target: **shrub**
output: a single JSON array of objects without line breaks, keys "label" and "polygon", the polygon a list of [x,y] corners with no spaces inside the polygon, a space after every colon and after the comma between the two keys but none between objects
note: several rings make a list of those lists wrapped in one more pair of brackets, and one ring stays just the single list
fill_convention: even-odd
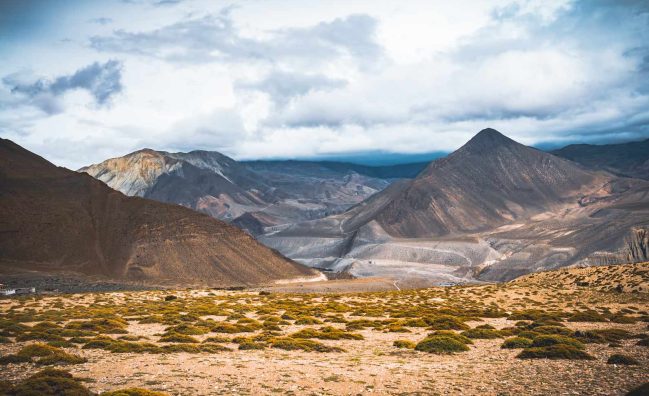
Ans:
[{"label": "shrub", "polygon": [[4,364],[8,363],[29,362],[33,362],[40,365],[61,364],[78,364],[86,362],[86,359],[66,352],[60,348],[40,343],[23,346],[15,355],[8,355],[0,359],[0,363]]},{"label": "shrub", "polygon": [[272,348],[277,348],[287,350],[301,350],[309,352],[315,351],[316,352],[343,352],[344,350],[340,348],[327,346],[318,342],[312,340],[304,339],[298,339],[286,337],[281,337],[270,340],[270,344]]},{"label": "shrub", "polygon": [[514,349],[527,348],[532,346],[532,340],[528,338],[520,337],[513,337],[505,340],[503,344],[502,343],[501,348],[506,349]]},{"label": "shrub", "polygon": [[573,335],[573,331],[568,328],[561,326],[549,326],[545,325],[543,326],[539,326],[534,328],[533,331],[542,334],[554,334],[567,336],[571,336]]},{"label": "shrub", "polygon": [[470,327],[457,318],[449,315],[441,315],[439,316],[425,319],[429,326],[429,330],[466,330]]},{"label": "shrub", "polygon": [[584,351],[573,346],[564,344],[558,344],[554,345],[541,347],[534,347],[523,349],[517,356],[517,358],[524,359],[536,359],[540,358],[551,359],[588,360],[594,359],[593,357]]},{"label": "shrub", "polygon": [[415,349],[416,345],[413,341],[407,340],[396,340],[393,342],[393,346],[398,348],[411,349]]},{"label": "shrub", "polygon": [[171,333],[164,336],[160,338],[159,342],[174,343],[198,343],[199,341],[195,338],[188,335],[175,333]]},{"label": "shrub", "polygon": [[173,326],[166,329],[166,333],[173,333],[187,335],[198,335],[207,334],[211,329],[201,326],[196,326],[189,324],[181,324],[179,325]]},{"label": "shrub", "polygon": [[631,365],[640,365],[639,361],[634,358],[627,355],[619,354],[613,354],[608,358],[607,363],[610,364]]},{"label": "shrub", "polygon": [[164,300],[167,301],[172,301],[177,299],[177,296],[173,295],[169,295],[165,296]]},{"label": "shrub", "polygon": [[464,331],[460,334],[464,336],[473,339],[489,339],[502,338],[502,336],[498,330],[495,330],[483,328],[475,328]]},{"label": "shrub", "polygon": [[606,318],[602,315],[594,311],[578,311],[569,316],[567,320],[571,322],[606,322]]},{"label": "shrub", "polygon": [[588,343],[594,343],[603,344],[608,342],[612,342],[616,343],[624,339],[632,338],[632,334],[627,331],[622,329],[611,328],[609,329],[602,329],[583,331],[577,331],[574,333],[574,337],[583,342]]},{"label": "shrub", "polygon": [[94,395],[68,372],[62,370],[52,369],[45,369],[23,380],[2,394],[17,396],[29,396],[33,395],[54,396],[64,395],[73,396],[90,396]]},{"label": "shrub", "polygon": [[415,346],[415,350],[431,353],[442,354],[451,354],[457,352],[469,351],[469,349],[466,344],[452,337],[439,335],[428,337],[420,342]]},{"label": "shrub", "polygon": [[128,333],[126,327],[128,323],[124,320],[119,319],[94,319],[89,321],[78,321],[69,323],[66,325],[66,329],[90,331],[106,334],[124,334]]},{"label": "shrub", "polygon": [[577,340],[573,338],[560,335],[541,335],[534,338],[532,345],[534,347],[544,347],[551,346],[559,344],[566,345],[579,349],[583,349],[585,348],[584,344]]},{"label": "shrub", "polygon": [[231,342],[231,339],[221,336],[211,336],[202,341],[204,342],[202,343],[226,343]]},{"label": "shrub", "polygon": [[309,316],[302,316],[298,318],[297,318],[294,324],[297,325],[312,325],[321,324],[323,323],[319,320],[313,317]]},{"label": "shrub", "polygon": [[638,320],[637,318],[625,315],[617,314],[609,317],[609,320],[614,323],[625,324],[633,324],[637,322]]},{"label": "shrub", "polygon": [[328,327],[323,327],[318,330],[311,328],[303,329],[289,336],[295,338],[302,338],[306,339],[315,338],[329,340],[338,340],[342,339],[353,340],[362,340],[365,338],[360,334],[347,332],[333,327],[327,326]]},{"label": "shrub", "polygon": [[645,338],[640,340],[636,343],[636,345],[641,346],[648,347],[649,345],[649,338]]},{"label": "shrub", "polygon": [[257,342],[249,341],[245,341],[239,344],[239,349],[242,350],[261,350],[266,348],[266,344]]}]

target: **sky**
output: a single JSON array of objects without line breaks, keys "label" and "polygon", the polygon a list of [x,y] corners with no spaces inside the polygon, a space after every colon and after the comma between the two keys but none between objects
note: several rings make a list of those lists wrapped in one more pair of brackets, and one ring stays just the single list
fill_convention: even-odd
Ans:
[{"label": "sky", "polygon": [[197,0],[0,0],[0,134],[59,165],[74,169],[146,147],[166,151],[216,150],[239,160],[286,158],[370,158],[374,164],[383,158],[420,159],[428,154],[455,150],[483,128],[493,127],[523,144],[554,148],[571,143],[610,143],[649,138],[649,1],[549,0],[419,1]]}]

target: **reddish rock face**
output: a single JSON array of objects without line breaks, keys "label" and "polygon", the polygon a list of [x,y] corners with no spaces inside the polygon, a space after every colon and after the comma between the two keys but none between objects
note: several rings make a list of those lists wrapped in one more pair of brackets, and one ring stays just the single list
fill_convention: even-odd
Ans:
[{"label": "reddish rock face", "polygon": [[180,206],[161,203],[142,198],[128,197],[86,174],[74,172],[54,165],[8,140],[1,139],[0,145],[0,270],[7,272],[26,271],[67,272],[99,276],[122,281],[135,281],[153,284],[201,284],[219,286],[266,283],[273,280],[314,275],[313,271],[288,259],[256,242],[252,237],[235,227]]}]

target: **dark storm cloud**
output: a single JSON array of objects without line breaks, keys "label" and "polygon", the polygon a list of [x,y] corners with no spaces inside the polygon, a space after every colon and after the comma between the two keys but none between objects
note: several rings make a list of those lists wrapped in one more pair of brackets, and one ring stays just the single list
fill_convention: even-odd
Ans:
[{"label": "dark storm cloud", "polygon": [[216,15],[212,15],[182,21],[147,32],[134,32],[123,30],[115,30],[112,35],[91,37],[90,46],[100,51],[143,55],[171,61],[194,63],[217,61],[238,61],[261,60],[273,63],[294,59],[317,61],[348,55],[370,63],[381,55],[381,48],[375,41],[376,20],[366,15],[352,15],[306,28],[283,29],[271,32],[271,37],[263,40],[243,37],[235,27],[230,14],[231,9],[227,9]]},{"label": "dark storm cloud", "polygon": [[87,91],[91,94],[98,105],[106,105],[112,96],[122,91],[123,87],[121,82],[122,64],[116,60],[111,60],[104,63],[94,63],[78,70],[71,75],[59,76],[53,80],[41,79],[27,83],[21,80],[19,75],[8,75],[1,81],[10,88],[12,94],[19,95],[48,114],[58,113],[62,110],[57,97],[71,90],[82,89]]}]

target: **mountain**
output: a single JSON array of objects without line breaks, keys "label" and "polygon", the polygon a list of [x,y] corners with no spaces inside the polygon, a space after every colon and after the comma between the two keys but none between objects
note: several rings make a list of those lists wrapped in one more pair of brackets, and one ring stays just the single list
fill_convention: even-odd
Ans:
[{"label": "mountain", "polygon": [[542,212],[562,204],[603,177],[586,171],[573,163],[518,143],[492,129],[484,129],[459,149],[445,158],[432,162],[408,187],[375,217],[378,222],[389,234],[399,237],[428,237],[479,231],[493,228],[519,218]]},{"label": "mountain", "polygon": [[195,151],[188,153],[171,153],[155,151],[150,149],[143,149],[122,157],[110,159],[98,164],[82,168],[78,171],[87,173],[126,195],[144,197],[163,202],[174,203],[202,211],[216,218],[230,220],[248,211],[256,210],[267,205],[263,195],[269,188],[260,177],[230,158],[217,152]]},{"label": "mountain", "polygon": [[336,271],[346,271],[357,276],[385,276],[403,280],[419,278],[434,283],[459,283],[478,280],[508,280],[529,272],[571,265],[613,264],[648,260],[649,253],[649,183],[643,180],[618,177],[606,172],[589,170],[579,164],[520,144],[492,129],[485,129],[449,156],[431,162],[415,179],[398,182],[342,213],[317,220],[298,223],[268,230],[259,240],[299,262]]},{"label": "mountain", "polygon": [[389,185],[395,179],[415,176],[426,164],[410,164],[380,167],[372,167],[340,162],[288,161],[260,161],[238,162],[218,152],[194,151],[187,153],[173,153],[143,149],[122,157],[111,159],[80,169],[124,194],[143,197],[165,202],[179,204],[208,214],[213,217],[233,223],[254,235],[261,233],[267,227],[315,219],[342,212]]},{"label": "mountain", "polygon": [[[128,197],[86,174],[74,172],[54,165],[8,140],[0,139],[0,270],[6,274],[28,271],[48,273],[72,273],[120,281],[150,284],[201,284],[215,286],[258,284],[281,279],[316,276],[314,271],[292,261],[256,242],[252,237],[235,227],[183,207],[136,197]],[[141,151],[145,165],[136,170],[141,184],[123,182],[124,187],[138,192],[158,171],[179,166],[177,161]]]},{"label": "mountain", "polygon": [[571,160],[593,169],[602,169],[618,175],[644,179],[649,180],[649,139],[643,141],[618,144],[605,144],[601,145],[579,144],[573,144],[557,150],[551,151],[554,155]]}]

